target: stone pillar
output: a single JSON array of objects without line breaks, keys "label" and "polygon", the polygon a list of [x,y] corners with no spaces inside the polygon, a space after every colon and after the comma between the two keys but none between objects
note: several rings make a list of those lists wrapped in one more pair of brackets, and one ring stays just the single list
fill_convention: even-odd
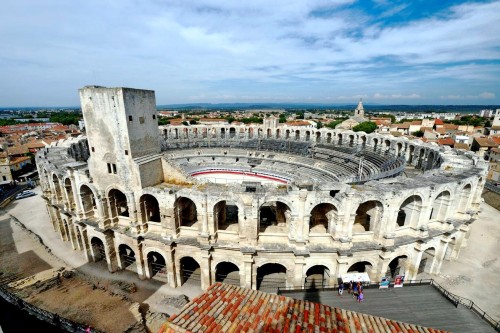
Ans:
[{"label": "stone pillar", "polygon": [[291,283],[290,287],[296,287],[294,288],[300,287],[304,287],[305,278],[304,275],[304,267],[306,263],[305,258],[302,256],[297,256],[295,260],[294,274],[292,283]]},{"label": "stone pillar", "polygon": [[391,261],[390,253],[381,253],[380,255],[379,253],[379,258],[376,269],[376,274],[375,278],[378,279],[374,282],[376,282],[380,281],[382,277],[386,276],[386,273],[389,265]]},{"label": "stone pillar", "polygon": [[211,277],[211,271],[210,266],[212,258],[211,253],[207,250],[202,250],[201,261],[200,269],[201,271],[201,288],[204,290],[208,289],[208,287],[212,284]]},{"label": "stone pillar", "polygon": [[91,246],[88,238],[86,226],[82,226],[84,227],[81,227],[81,235],[83,246],[84,254],[87,261],[88,262],[92,262],[93,260],[91,250]]},{"label": "stone pillar", "polygon": [[408,266],[408,275],[406,279],[409,280],[415,280],[418,273],[418,270],[421,259],[424,252],[419,244],[415,245],[415,246],[412,258]]},{"label": "stone pillar", "polygon": [[349,259],[345,257],[340,257],[338,258],[337,259],[337,265],[335,274],[337,279],[340,278],[341,278],[342,274],[346,274],[349,267],[348,266]]},{"label": "stone pillar", "polygon": [[136,245],[133,248],[135,255],[136,262],[137,268],[137,272],[140,280],[141,279],[142,280],[146,278],[145,274],[144,263],[144,255],[142,249],[142,244],[139,240]]},{"label": "stone pillar", "polygon": [[111,233],[108,233],[104,234],[104,243],[106,258],[108,269],[111,272],[115,272],[118,268],[117,256],[116,251],[114,245],[114,241],[113,234]]},{"label": "stone pillar", "polygon": [[[307,199],[308,194],[306,189],[299,191],[299,200],[297,212],[297,218],[293,219],[296,226],[295,231],[295,241],[302,243],[306,240],[304,236],[308,234],[309,218],[310,215],[305,213],[305,203]],[[307,215],[307,221],[305,220]]]},{"label": "stone pillar", "polygon": [[441,239],[440,242],[438,249],[436,249],[436,251],[430,272],[432,274],[439,274],[449,242],[449,239]]},{"label": "stone pillar", "polygon": [[132,225],[136,225],[138,223],[137,208],[135,200],[135,196],[133,192],[126,192],[127,203],[129,212],[129,218]]},{"label": "stone pillar", "polygon": [[240,286],[244,288],[252,289],[256,289],[252,282],[256,281],[252,279],[253,277],[253,256],[254,255],[245,253],[243,256],[242,266],[242,270],[240,270]]},{"label": "stone pillar", "polygon": [[467,233],[470,229],[469,225],[461,225],[455,235],[455,243],[452,250],[450,257],[450,259],[454,260],[458,258],[461,249],[464,245],[465,238]]},{"label": "stone pillar", "polygon": [[168,240],[175,239],[176,237],[177,232],[175,223],[174,208],[164,208],[160,206],[161,221],[162,229],[162,237],[163,237]]}]

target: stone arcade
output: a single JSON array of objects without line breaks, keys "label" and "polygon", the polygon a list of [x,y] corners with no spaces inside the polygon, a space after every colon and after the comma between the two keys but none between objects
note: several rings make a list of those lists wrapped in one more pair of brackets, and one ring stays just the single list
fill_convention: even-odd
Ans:
[{"label": "stone arcade", "polygon": [[[129,269],[136,271],[140,278],[155,278],[176,287],[188,281],[199,283],[203,289],[218,281],[264,290],[268,286],[299,287],[314,283],[334,285],[341,274],[352,271],[367,272],[373,281],[387,275],[404,274],[411,280],[421,272],[439,273],[443,260],[453,260],[467,243],[471,224],[479,212],[486,165],[470,153],[401,138],[358,132],[280,126],[277,122],[268,121],[263,125],[203,125],[158,127],[154,91],[88,86],[79,91],[88,136],[58,142],[39,152],[36,157],[43,192],[54,230],[76,250],[82,251],[89,261],[105,260],[110,271]],[[230,181],[221,185],[197,178],[196,174],[213,172],[246,175],[277,180],[277,184],[243,181]]]}]

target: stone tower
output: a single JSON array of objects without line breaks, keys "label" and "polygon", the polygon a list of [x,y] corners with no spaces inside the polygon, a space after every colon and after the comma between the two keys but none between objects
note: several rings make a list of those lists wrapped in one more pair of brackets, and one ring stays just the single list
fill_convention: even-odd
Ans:
[{"label": "stone tower", "polygon": [[[125,88],[110,88],[95,86],[87,86],[79,90],[83,115],[85,123],[90,153],[89,166],[90,175],[102,182],[118,185],[125,189],[150,186],[161,181],[162,173],[161,161],[159,157],[160,149],[159,139],[160,139],[154,91]],[[155,172],[154,168],[160,169]]]},{"label": "stone tower", "polygon": [[356,109],[355,110],[354,116],[363,117],[364,117],[364,109],[361,97],[360,100],[358,104]]},{"label": "stone tower", "polygon": [[493,126],[500,126],[500,109],[496,109],[495,116],[494,114],[494,119],[492,125]]}]

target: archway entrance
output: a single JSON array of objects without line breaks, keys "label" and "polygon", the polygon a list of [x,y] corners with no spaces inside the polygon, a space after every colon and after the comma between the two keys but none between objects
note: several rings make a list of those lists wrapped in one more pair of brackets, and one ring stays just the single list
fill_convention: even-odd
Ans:
[{"label": "archway entrance", "polygon": [[160,254],[157,252],[153,251],[148,253],[147,258],[149,273],[150,278],[153,278],[161,280],[167,282],[167,274],[166,263],[164,257]]},{"label": "archway entrance", "polygon": [[288,225],[290,221],[291,217],[290,208],[285,204],[276,200],[275,202],[269,202],[262,205],[259,212],[259,221],[260,223],[259,228],[260,232],[288,233]]},{"label": "archway entrance", "polygon": [[404,275],[406,270],[408,257],[405,255],[401,256],[399,256],[395,258],[389,263],[388,268],[386,272],[386,276],[389,277],[393,278],[397,275]]},{"label": "archway entrance", "polygon": [[419,219],[422,203],[422,199],[418,196],[414,195],[407,198],[402,204],[398,213],[397,220],[397,226],[400,227],[413,225],[417,225]]},{"label": "archway entrance", "polygon": [[152,222],[161,222],[160,217],[160,212],[159,205],[157,200],[154,196],[147,194],[143,194],[140,199],[140,206],[142,219],[143,223]]},{"label": "archway entrance", "polygon": [[188,227],[194,227],[197,222],[197,211],[196,206],[193,201],[187,198],[181,197],[176,200],[174,209],[176,224],[177,227],[183,226]]},{"label": "archway entrance", "polygon": [[91,241],[91,245],[93,261],[96,262],[103,260],[106,256],[104,244],[103,244],[102,240],[96,237],[92,237]]},{"label": "archway entrance", "polygon": [[180,265],[181,285],[187,284],[194,285],[201,285],[201,271],[199,263],[191,257],[183,257],[180,261]]},{"label": "archway entrance", "polygon": [[137,271],[137,268],[135,264],[136,262],[135,253],[128,245],[122,244],[118,246],[120,261],[121,269],[125,269],[133,271]]},{"label": "archway entrance", "polygon": [[371,263],[366,261],[359,261],[361,262],[357,262],[350,266],[348,270],[347,271],[348,273],[352,272],[361,273],[367,273],[370,278],[370,280],[374,280],[372,278],[372,273],[373,267]]},{"label": "archway entrance", "polygon": [[306,275],[305,281],[304,285],[305,289],[314,289],[328,286],[329,282],[330,274],[329,269],[325,266],[321,265],[313,266],[307,270]]},{"label": "archway entrance", "polygon": [[277,293],[277,289],[286,287],[286,269],[283,265],[271,263],[262,266],[257,269],[257,289],[263,291],[271,293]]},{"label": "archway entrance", "polygon": [[357,210],[353,228],[353,233],[357,233],[369,231],[373,231],[375,229],[375,225],[382,215],[382,206],[380,202],[376,201],[369,201],[360,205]]},{"label": "archway entrance", "polygon": [[325,233],[329,231],[329,225],[335,223],[337,213],[337,209],[331,204],[326,203],[322,203],[314,207],[311,212],[310,223],[310,232],[317,233]]},{"label": "archway entrance", "polygon": [[126,196],[121,191],[114,189],[110,190],[108,195],[111,213],[111,217],[113,218],[116,223],[118,216],[129,217],[128,205]]},{"label": "archway entrance", "polygon": [[216,224],[217,230],[238,231],[238,208],[234,202],[228,201],[219,201],[214,207],[214,219]]},{"label": "archway entrance", "polygon": [[421,261],[420,261],[418,269],[418,274],[423,273],[430,273],[431,271],[435,256],[435,248],[431,247],[432,248],[427,249],[422,255]]},{"label": "archway entrance", "polygon": [[215,277],[215,281],[237,286],[240,286],[240,279],[239,268],[235,264],[228,262],[220,262],[216,267]]}]

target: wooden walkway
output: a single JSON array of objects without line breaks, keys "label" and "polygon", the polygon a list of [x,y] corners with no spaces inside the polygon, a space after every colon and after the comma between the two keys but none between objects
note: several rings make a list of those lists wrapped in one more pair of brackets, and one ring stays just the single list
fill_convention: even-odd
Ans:
[{"label": "wooden walkway", "polygon": [[446,330],[455,333],[495,333],[494,329],[469,309],[459,305],[457,308],[433,287],[429,285],[398,288],[382,289],[364,289],[365,300],[361,303],[356,302],[354,298],[345,291],[342,297],[338,295],[337,291],[288,291],[281,293],[284,296],[315,302],[390,319],[437,329]]}]

